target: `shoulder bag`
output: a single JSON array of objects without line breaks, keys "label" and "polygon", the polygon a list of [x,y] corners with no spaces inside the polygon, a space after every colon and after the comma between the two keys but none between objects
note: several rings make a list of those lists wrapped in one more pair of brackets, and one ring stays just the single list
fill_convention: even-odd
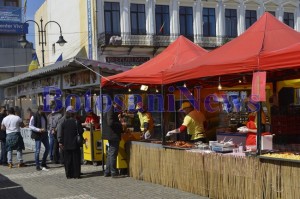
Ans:
[{"label": "shoulder bag", "polygon": [[83,139],[82,135],[79,134],[78,127],[78,123],[76,119],[76,129],[77,133],[76,137],[76,141],[78,145],[78,146],[82,147],[83,143]]}]

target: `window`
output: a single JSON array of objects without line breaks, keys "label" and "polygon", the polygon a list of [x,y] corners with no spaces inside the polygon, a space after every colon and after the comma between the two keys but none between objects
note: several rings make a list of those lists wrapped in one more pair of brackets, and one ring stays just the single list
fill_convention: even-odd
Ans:
[{"label": "window", "polygon": [[292,13],[284,12],[284,20],[283,18],[284,23],[292,28],[294,28],[294,14]]},{"label": "window", "polygon": [[170,28],[169,11],[169,6],[167,5],[156,5],[155,10],[156,29],[156,34],[159,35],[170,35]]},{"label": "window", "polygon": [[179,12],[180,22],[180,34],[183,35],[187,37],[189,37],[193,36],[193,11],[192,7],[188,7],[180,6]]},{"label": "window", "polygon": [[245,21],[246,25],[246,29],[247,29],[253,24],[257,21],[257,15],[255,10],[246,10]]},{"label": "window", "polygon": [[276,17],[276,15],[275,11],[266,11],[268,12],[275,17]]},{"label": "window", "polygon": [[145,9],[145,5],[143,4],[131,4],[130,10],[131,24],[131,34],[136,35],[145,35],[146,33],[146,26]]},{"label": "window", "polygon": [[18,0],[5,0],[4,4],[5,6],[9,6],[18,7]]},{"label": "window", "polygon": [[235,9],[225,9],[225,36],[231,38],[233,38],[237,36],[237,10]]},{"label": "window", "polygon": [[203,8],[203,36],[209,37],[210,36],[216,36],[216,26],[215,13],[215,9],[213,8]]},{"label": "window", "polygon": [[104,5],[104,11],[105,29],[105,33],[113,35],[120,35],[120,6],[118,2],[105,2]]}]

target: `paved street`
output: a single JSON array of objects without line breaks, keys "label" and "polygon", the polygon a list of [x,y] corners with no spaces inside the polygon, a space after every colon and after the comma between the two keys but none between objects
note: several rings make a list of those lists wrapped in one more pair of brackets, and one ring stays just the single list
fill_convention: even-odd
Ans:
[{"label": "paved street", "polygon": [[[25,149],[24,156],[25,163],[30,166],[23,168],[17,168],[16,165],[11,169],[5,166],[0,165],[0,199],[32,199],[36,198],[41,199],[100,199],[104,198],[141,199],[162,199],[160,198],[168,199],[206,199],[206,197],[202,197],[189,193],[155,184],[139,181],[129,177],[124,177],[116,179],[103,177],[102,166],[82,165],[82,171],[83,175],[81,179],[66,179],[64,169],[61,165],[51,164],[49,162],[50,171],[36,171],[34,163],[34,152]],[[14,154],[13,160],[16,164],[16,154]]]}]

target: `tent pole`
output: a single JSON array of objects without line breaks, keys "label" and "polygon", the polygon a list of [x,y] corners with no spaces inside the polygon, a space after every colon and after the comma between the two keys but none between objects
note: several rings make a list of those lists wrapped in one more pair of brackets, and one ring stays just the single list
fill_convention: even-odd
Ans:
[{"label": "tent pole", "polygon": [[261,141],[262,127],[262,123],[261,119],[262,117],[261,113],[262,109],[262,104],[263,103],[259,102],[259,107],[257,113],[257,155],[261,155]]},{"label": "tent pole", "polygon": [[[103,105],[102,90],[102,85],[101,81],[102,83],[101,79],[102,81],[102,77],[100,74],[100,83],[99,98],[101,104],[100,105],[101,110],[100,121],[101,137],[101,142],[102,148],[101,152],[102,156],[102,169],[104,173],[104,146],[105,148],[102,136],[103,132]],[[101,70],[100,73],[101,75]]]},{"label": "tent pole", "polygon": [[161,94],[163,98],[163,109],[161,111],[161,122],[160,120],[161,125],[161,129],[162,143],[164,146],[166,139],[165,140],[164,128],[163,118],[164,116],[164,103],[165,105],[164,100],[165,102],[164,97],[164,86],[162,83],[161,88]]}]

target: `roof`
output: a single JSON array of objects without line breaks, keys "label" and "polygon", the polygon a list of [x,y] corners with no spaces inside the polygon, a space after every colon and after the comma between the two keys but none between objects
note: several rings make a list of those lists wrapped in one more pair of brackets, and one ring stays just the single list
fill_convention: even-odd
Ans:
[{"label": "roof", "polygon": [[203,55],[207,53],[207,51],[199,46],[195,44],[183,36],[180,36],[163,51],[160,54],[139,66],[125,72],[102,79],[102,85],[109,84],[113,84],[118,82],[121,83],[158,84],[164,84],[164,80],[168,74],[168,70],[169,71],[176,69],[181,70],[186,70],[182,65],[189,62],[194,59]]},{"label": "roof", "polygon": [[[232,74],[261,70],[273,70],[286,67],[291,62],[290,57],[296,57],[289,53],[290,56],[285,56],[282,50],[300,42],[300,33],[278,20],[272,15],[266,12],[261,18],[243,33],[243,34],[222,46],[212,51],[201,57],[195,59],[191,62],[181,67],[187,68],[179,74],[175,69],[171,75],[170,73],[167,81],[171,82],[174,79],[181,81],[219,75]],[[300,65],[299,58],[298,59],[298,66]],[[291,65],[291,67],[296,65],[295,63]],[[280,62],[276,61],[280,58]],[[267,56],[271,54],[274,56]],[[285,51],[287,54],[288,50]]]},{"label": "roof", "polygon": [[99,67],[104,71],[112,73],[113,72],[122,72],[128,70],[129,68],[127,67],[114,64],[93,60],[82,58],[74,57],[69,59],[52,64],[45,67],[34,70],[30,72],[25,73],[15,76],[11,78],[0,81],[0,87],[5,87],[10,86],[24,82],[32,80],[34,78],[36,79],[61,73],[60,74],[87,68],[85,66]]}]

